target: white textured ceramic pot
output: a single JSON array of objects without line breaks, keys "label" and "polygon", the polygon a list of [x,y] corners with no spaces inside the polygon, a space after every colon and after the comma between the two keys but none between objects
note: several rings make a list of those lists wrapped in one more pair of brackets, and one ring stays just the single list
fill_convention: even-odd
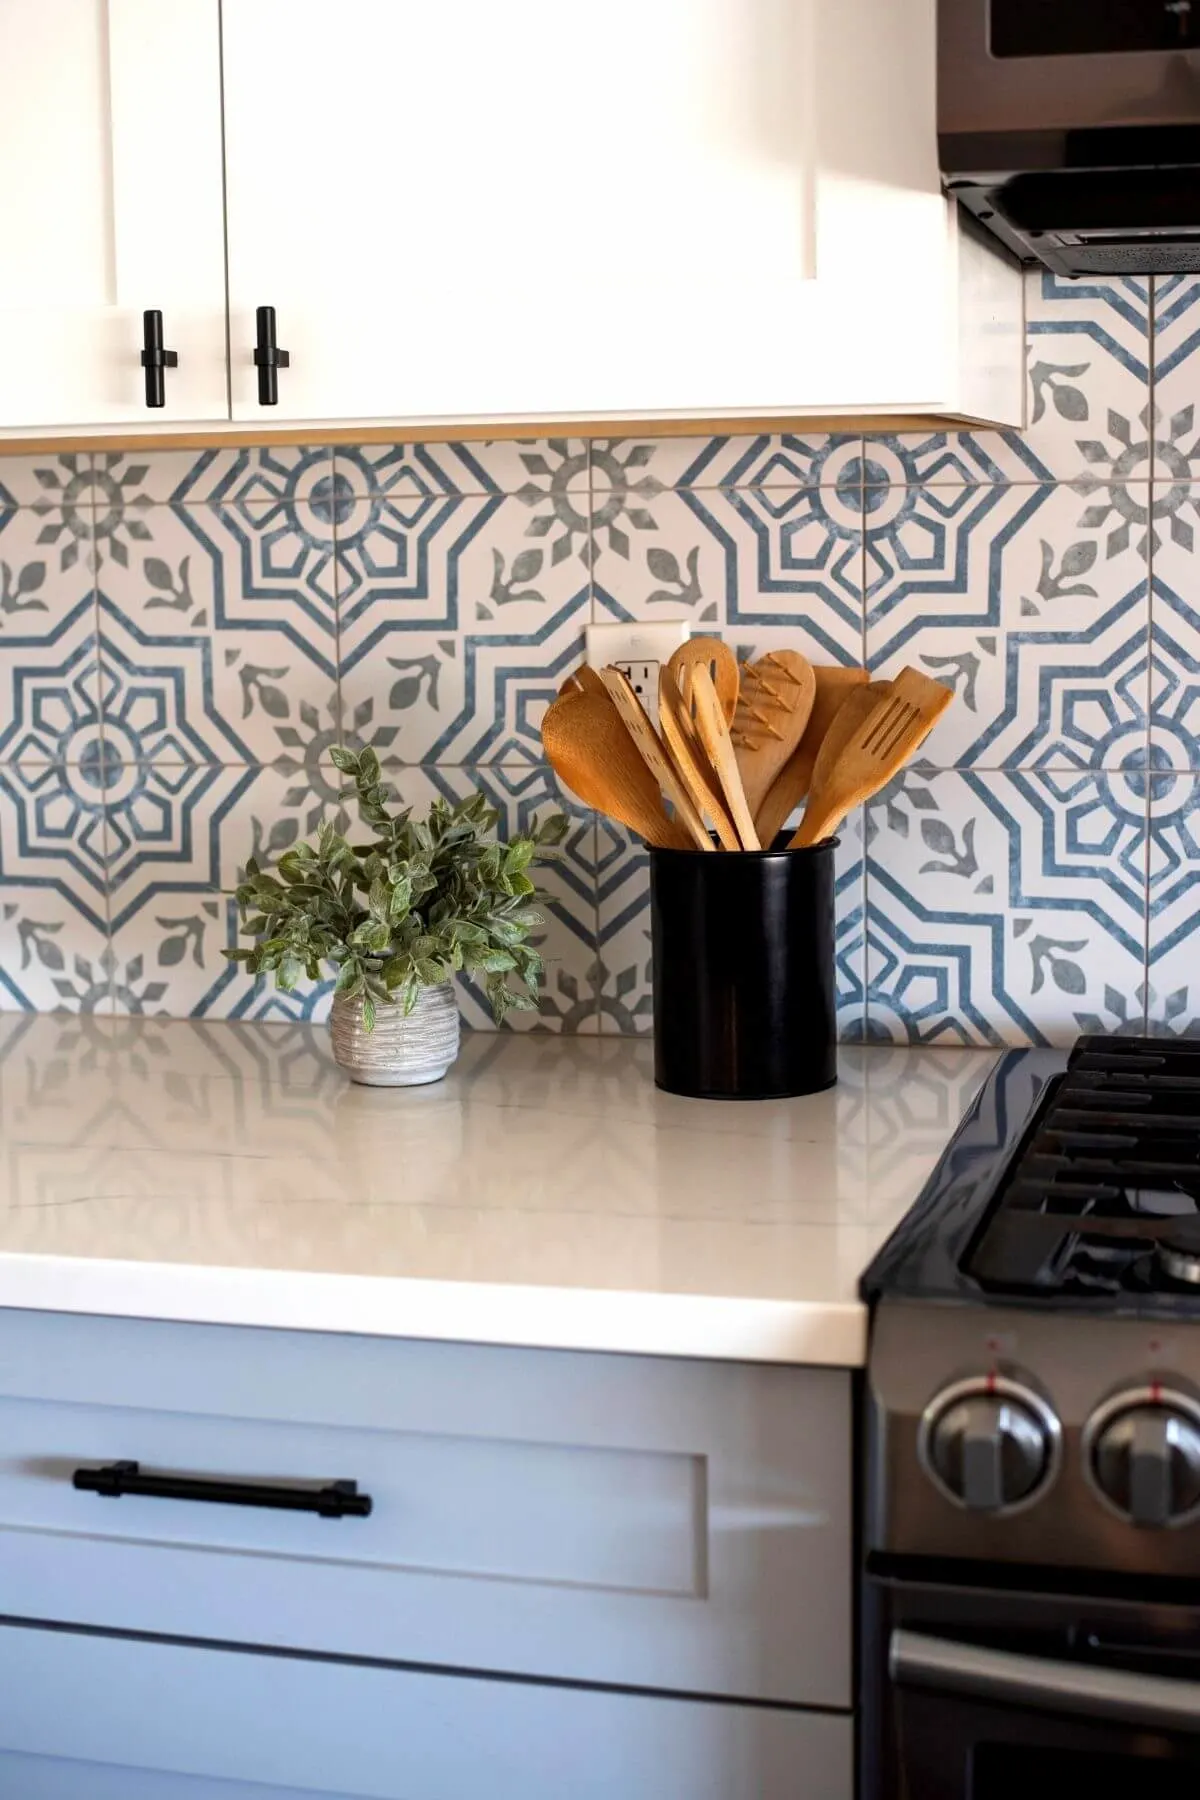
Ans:
[{"label": "white textured ceramic pot", "polygon": [[460,1052],[460,1020],[453,984],[448,982],[420,990],[414,1009],[406,1015],[400,1005],[377,1003],[374,1029],[368,1032],[363,1021],[363,998],[334,998],[330,1021],[334,1058],[354,1082],[374,1086],[404,1086],[429,1084],[443,1078]]}]

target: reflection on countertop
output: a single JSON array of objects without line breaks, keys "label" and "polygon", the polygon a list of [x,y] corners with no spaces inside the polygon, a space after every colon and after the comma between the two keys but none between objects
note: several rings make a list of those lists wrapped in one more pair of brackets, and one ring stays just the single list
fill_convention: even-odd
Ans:
[{"label": "reflection on countertop", "polygon": [[995,1058],[993,1052],[844,1046],[838,1087],[803,1100],[743,1104],[695,1102],[657,1092],[646,1040],[468,1033],[460,1061],[444,1083],[407,1092],[353,1088],[334,1065],[321,1027],[10,1015],[0,1020],[0,1305],[558,1347],[794,1362],[861,1363],[866,1317],[854,1294],[857,1275],[912,1201]]}]

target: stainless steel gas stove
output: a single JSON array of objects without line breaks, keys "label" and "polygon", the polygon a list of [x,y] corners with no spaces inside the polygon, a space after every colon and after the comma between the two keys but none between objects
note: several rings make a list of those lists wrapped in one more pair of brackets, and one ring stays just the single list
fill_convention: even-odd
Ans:
[{"label": "stainless steel gas stove", "polygon": [[863,1278],[873,1317],[868,1377],[864,1595],[864,1793],[868,1800],[992,1800],[1032,1781],[1085,1781],[1088,1800],[1118,1794],[1158,1800],[1200,1790],[1200,1042],[1083,1038],[1072,1053],[1016,1052],[1001,1059],[913,1211]]}]

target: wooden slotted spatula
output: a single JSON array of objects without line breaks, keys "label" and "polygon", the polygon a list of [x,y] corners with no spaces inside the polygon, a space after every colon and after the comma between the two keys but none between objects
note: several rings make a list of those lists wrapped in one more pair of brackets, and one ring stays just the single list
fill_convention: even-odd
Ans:
[{"label": "wooden slotted spatula", "polygon": [[632,740],[658,787],[671,803],[677,818],[698,849],[713,852],[714,845],[648,715],[624,674],[613,666],[601,670],[603,683]]},{"label": "wooden slotted spatula", "polygon": [[547,759],[565,786],[583,802],[638,833],[647,843],[664,848],[691,849],[691,839],[684,827],[666,814],[659,789],[607,693],[576,692],[554,701],[548,709],[542,722],[542,740]]},{"label": "wooden slotted spatula", "polygon": [[702,661],[692,669],[690,679],[691,691],[697,734],[723,793],[743,849],[756,851],[761,848],[747,803],[727,723],[721,708],[709,668]]},{"label": "wooden slotted spatula", "polygon": [[660,724],[667,749],[697,812],[711,820],[724,850],[741,850],[741,843],[728,812],[722,793],[705,756],[695,737],[692,722],[685,717],[683,700],[672,681],[662,680],[660,684]]},{"label": "wooden slotted spatula", "polygon": [[740,673],[735,655],[721,640],[711,637],[700,637],[687,640],[673,652],[662,675],[662,680],[673,684],[682,698],[687,719],[691,720],[694,710],[691,700],[691,680],[695,668],[705,667],[711,676],[721,712],[727,725],[732,722],[737,705],[740,687]]},{"label": "wooden slotted spatula", "polygon": [[776,777],[802,739],[812,709],[816,687],[814,671],[803,653],[781,649],[741,669],[739,699],[730,729],[746,799],[752,814],[756,814]]},{"label": "wooden slotted spatula", "polygon": [[800,742],[777,775],[755,814],[755,826],[761,842],[769,848],[795,809],[809,792],[816,759],[827,734],[844,703],[855,689],[865,687],[869,673],[862,667],[814,667],[815,691],[811,712]]},{"label": "wooden slotted spatula", "polygon": [[[790,841],[789,848],[807,847],[833,834],[850,811],[877,792],[909,760],[953,698],[953,690],[907,667],[893,682],[891,694],[880,697],[827,768],[822,770],[826,746],[818,756],[809,799],[801,825]],[[847,705],[859,699],[856,692]]]}]

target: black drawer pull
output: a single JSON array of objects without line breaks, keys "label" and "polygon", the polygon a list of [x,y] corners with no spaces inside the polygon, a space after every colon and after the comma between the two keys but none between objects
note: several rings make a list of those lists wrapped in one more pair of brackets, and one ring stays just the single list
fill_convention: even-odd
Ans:
[{"label": "black drawer pull", "polygon": [[273,406],[278,404],[278,369],[288,367],[290,363],[289,352],[277,347],[276,324],[276,309],[272,306],[259,306],[256,310],[256,324],[257,340],[253,358],[258,371],[258,399],[261,406]]},{"label": "black drawer pull", "polygon": [[321,1487],[307,1489],[281,1485],[142,1474],[137,1461],[121,1461],[99,1468],[82,1468],[75,1470],[71,1481],[75,1489],[117,1498],[128,1495],[254,1506],[289,1511],[311,1512],[327,1518],[368,1517],[374,1505],[370,1496],[358,1492],[357,1483],[351,1480],[336,1480]]},{"label": "black drawer pull", "polygon": [[140,359],[141,365],[145,372],[145,403],[148,408],[162,408],[165,404],[165,388],[164,369],[178,367],[178,354],[163,347],[163,316],[161,310],[146,310],[143,314],[144,339]]}]

